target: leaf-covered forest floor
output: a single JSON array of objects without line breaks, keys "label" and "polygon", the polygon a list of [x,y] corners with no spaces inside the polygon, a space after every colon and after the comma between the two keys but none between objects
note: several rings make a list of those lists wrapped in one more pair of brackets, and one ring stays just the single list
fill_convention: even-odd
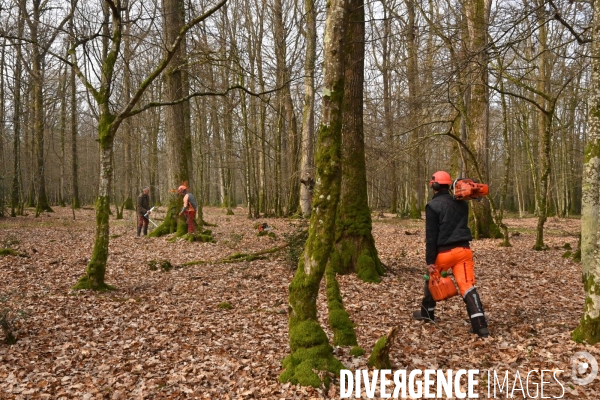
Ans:
[{"label": "leaf-covered forest floor", "polygon": [[[15,345],[0,344],[0,398],[79,398],[83,399],[178,398],[298,398],[339,397],[338,387],[332,386],[328,392],[279,383],[280,362],[288,352],[287,321],[287,289],[295,268],[290,265],[288,248],[251,262],[222,263],[222,259],[239,252],[250,253],[286,244],[286,236],[300,228],[303,221],[274,219],[248,220],[244,209],[235,209],[236,216],[226,216],[221,208],[205,208],[205,219],[218,225],[212,229],[217,243],[168,242],[168,238],[135,238],[135,216],[126,212],[126,220],[111,221],[111,244],[106,280],[118,289],[107,293],[75,292],[69,290],[83,272],[94,243],[94,213],[91,209],[77,211],[74,222],[70,209],[58,208],[52,214],[0,219],[0,247],[10,247],[21,255],[0,256],[0,310],[11,309],[18,340]],[[507,219],[513,248],[498,248],[499,240],[473,241],[478,290],[487,313],[492,337],[483,342],[468,333],[467,314],[459,296],[439,304],[436,325],[410,320],[411,313],[419,307],[423,287],[424,257],[424,221],[400,220],[389,216],[374,219],[374,233],[380,257],[390,270],[379,285],[362,283],[354,276],[339,277],[345,305],[355,323],[359,344],[367,354],[353,359],[348,349],[335,349],[337,355],[350,370],[366,368],[368,356],[377,338],[396,325],[401,329],[390,356],[395,369],[480,369],[480,393],[487,393],[484,370],[510,371],[511,380],[518,369],[524,378],[529,370],[565,370],[559,377],[566,390],[565,398],[600,399],[600,377],[587,386],[572,385],[570,357],[582,349],[600,357],[600,346],[582,346],[570,341],[570,333],[577,325],[585,302],[579,264],[563,257],[565,243],[576,249],[579,229],[578,219],[548,219],[546,234],[549,251],[532,252],[536,219]],[[175,267],[196,259],[208,262],[167,271],[149,269],[149,260],[169,260]],[[547,372],[544,396],[560,396],[561,389]],[[257,235],[256,222],[265,222],[274,227],[275,238]],[[327,314],[324,293],[320,293],[319,304],[322,325],[326,325]],[[530,392],[533,396],[536,387],[530,383]],[[539,374],[530,378],[539,382]]]}]

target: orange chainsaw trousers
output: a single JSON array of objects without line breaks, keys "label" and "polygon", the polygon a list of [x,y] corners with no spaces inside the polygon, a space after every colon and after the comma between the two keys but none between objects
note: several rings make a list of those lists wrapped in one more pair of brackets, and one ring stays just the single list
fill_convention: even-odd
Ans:
[{"label": "orange chainsaw trousers", "polygon": [[194,233],[195,229],[194,223],[195,217],[195,210],[191,209],[184,212],[184,215],[186,219],[186,222],[188,226],[188,233]]},{"label": "orange chainsaw trousers", "polygon": [[463,297],[468,290],[475,285],[475,280],[473,256],[471,248],[458,247],[447,251],[439,252],[435,261],[435,265],[439,272],[452,269],[454,277],[459,288],[460,292]]}]

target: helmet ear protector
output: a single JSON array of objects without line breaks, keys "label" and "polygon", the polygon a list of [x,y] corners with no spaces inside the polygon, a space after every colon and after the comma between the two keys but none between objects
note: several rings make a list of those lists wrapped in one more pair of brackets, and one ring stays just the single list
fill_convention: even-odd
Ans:
[{"label": "helmet ear protector", "polygon": [[431,177],[430,186],[434,191],[438,191],[442,189],[442,185],[446,185],[451,186],[452,182],[450,175],[445,171],[436,171]]}]

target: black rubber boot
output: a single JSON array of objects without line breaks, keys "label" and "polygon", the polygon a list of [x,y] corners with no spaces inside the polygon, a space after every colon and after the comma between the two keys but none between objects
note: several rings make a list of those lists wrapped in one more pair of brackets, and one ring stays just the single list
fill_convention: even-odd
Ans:
[{"label": "black rubber boot", "polygon": [[413,319],[421,321],[431,322],[435,322],[435,320],[434,311],[429,311],[423,309],[423,308],[420,310],[414,311],[412,317]]},{"label": "black rubber boot", "polygon": [[143,226],[139,225],[137,227],[137,236],[139,237],[141,233],[142,227]]},{"label": "black rubber boot", "polygon": [[428,282],[426,280],[424,287],[424,296],[422,302],[421,310],[413,312],[413,319],[426,321],[435,322],[435,318],[434,314],[436,305],[436,303],[431,294],[429,290]]},{"label": "black rubber boot", "polygon": [[148,231],[148,225],[144,225],[143,228],[143,235],[146,236]]},{"label": "black rubber boot", "polygon": [[489,336],[489,331],[488,329],[484,311],[480,298],[475,287],[471,287],[465,294],[463,299],[466,305],[468,315],[472,326],[471,331],[480,337],[485,338]]}]

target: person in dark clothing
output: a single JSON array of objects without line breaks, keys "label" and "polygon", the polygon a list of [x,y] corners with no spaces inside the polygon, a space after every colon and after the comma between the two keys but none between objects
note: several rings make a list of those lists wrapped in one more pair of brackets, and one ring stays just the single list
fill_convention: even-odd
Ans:
[{"label": "person in dark clothing", "polygon": [[143,234],[147,235],[149,219],[150,210],[149,201],[149,197],[150,187],[144,187],[141,194],[137,197],[137,210],[136,208],[138,218],[137,231],[137,236],[139,237],[141,233],[143,227]]},{"label": "person in dark clothing", "polygon": [[[451,268],[465,304],[472,326],[472,332],[483,338],[488,337],[489,333],[483,307],[475,286],[474,262],[470,244],[472,237],[468,222],[469,207],[467,201],[455,200],[449,192],[449,188],[452,183],[450,175],[444,171],[439,171],[432,175],[430,186],[434,191],[434,196],[428,203],[426,207],[426,262],[430,273],[437,271],[441,272]],[[429,290],[428,282],[426,280],[421,309],[413,313],[413,318],[418,320],[435,321],[435,311],[436,303]]]}]

